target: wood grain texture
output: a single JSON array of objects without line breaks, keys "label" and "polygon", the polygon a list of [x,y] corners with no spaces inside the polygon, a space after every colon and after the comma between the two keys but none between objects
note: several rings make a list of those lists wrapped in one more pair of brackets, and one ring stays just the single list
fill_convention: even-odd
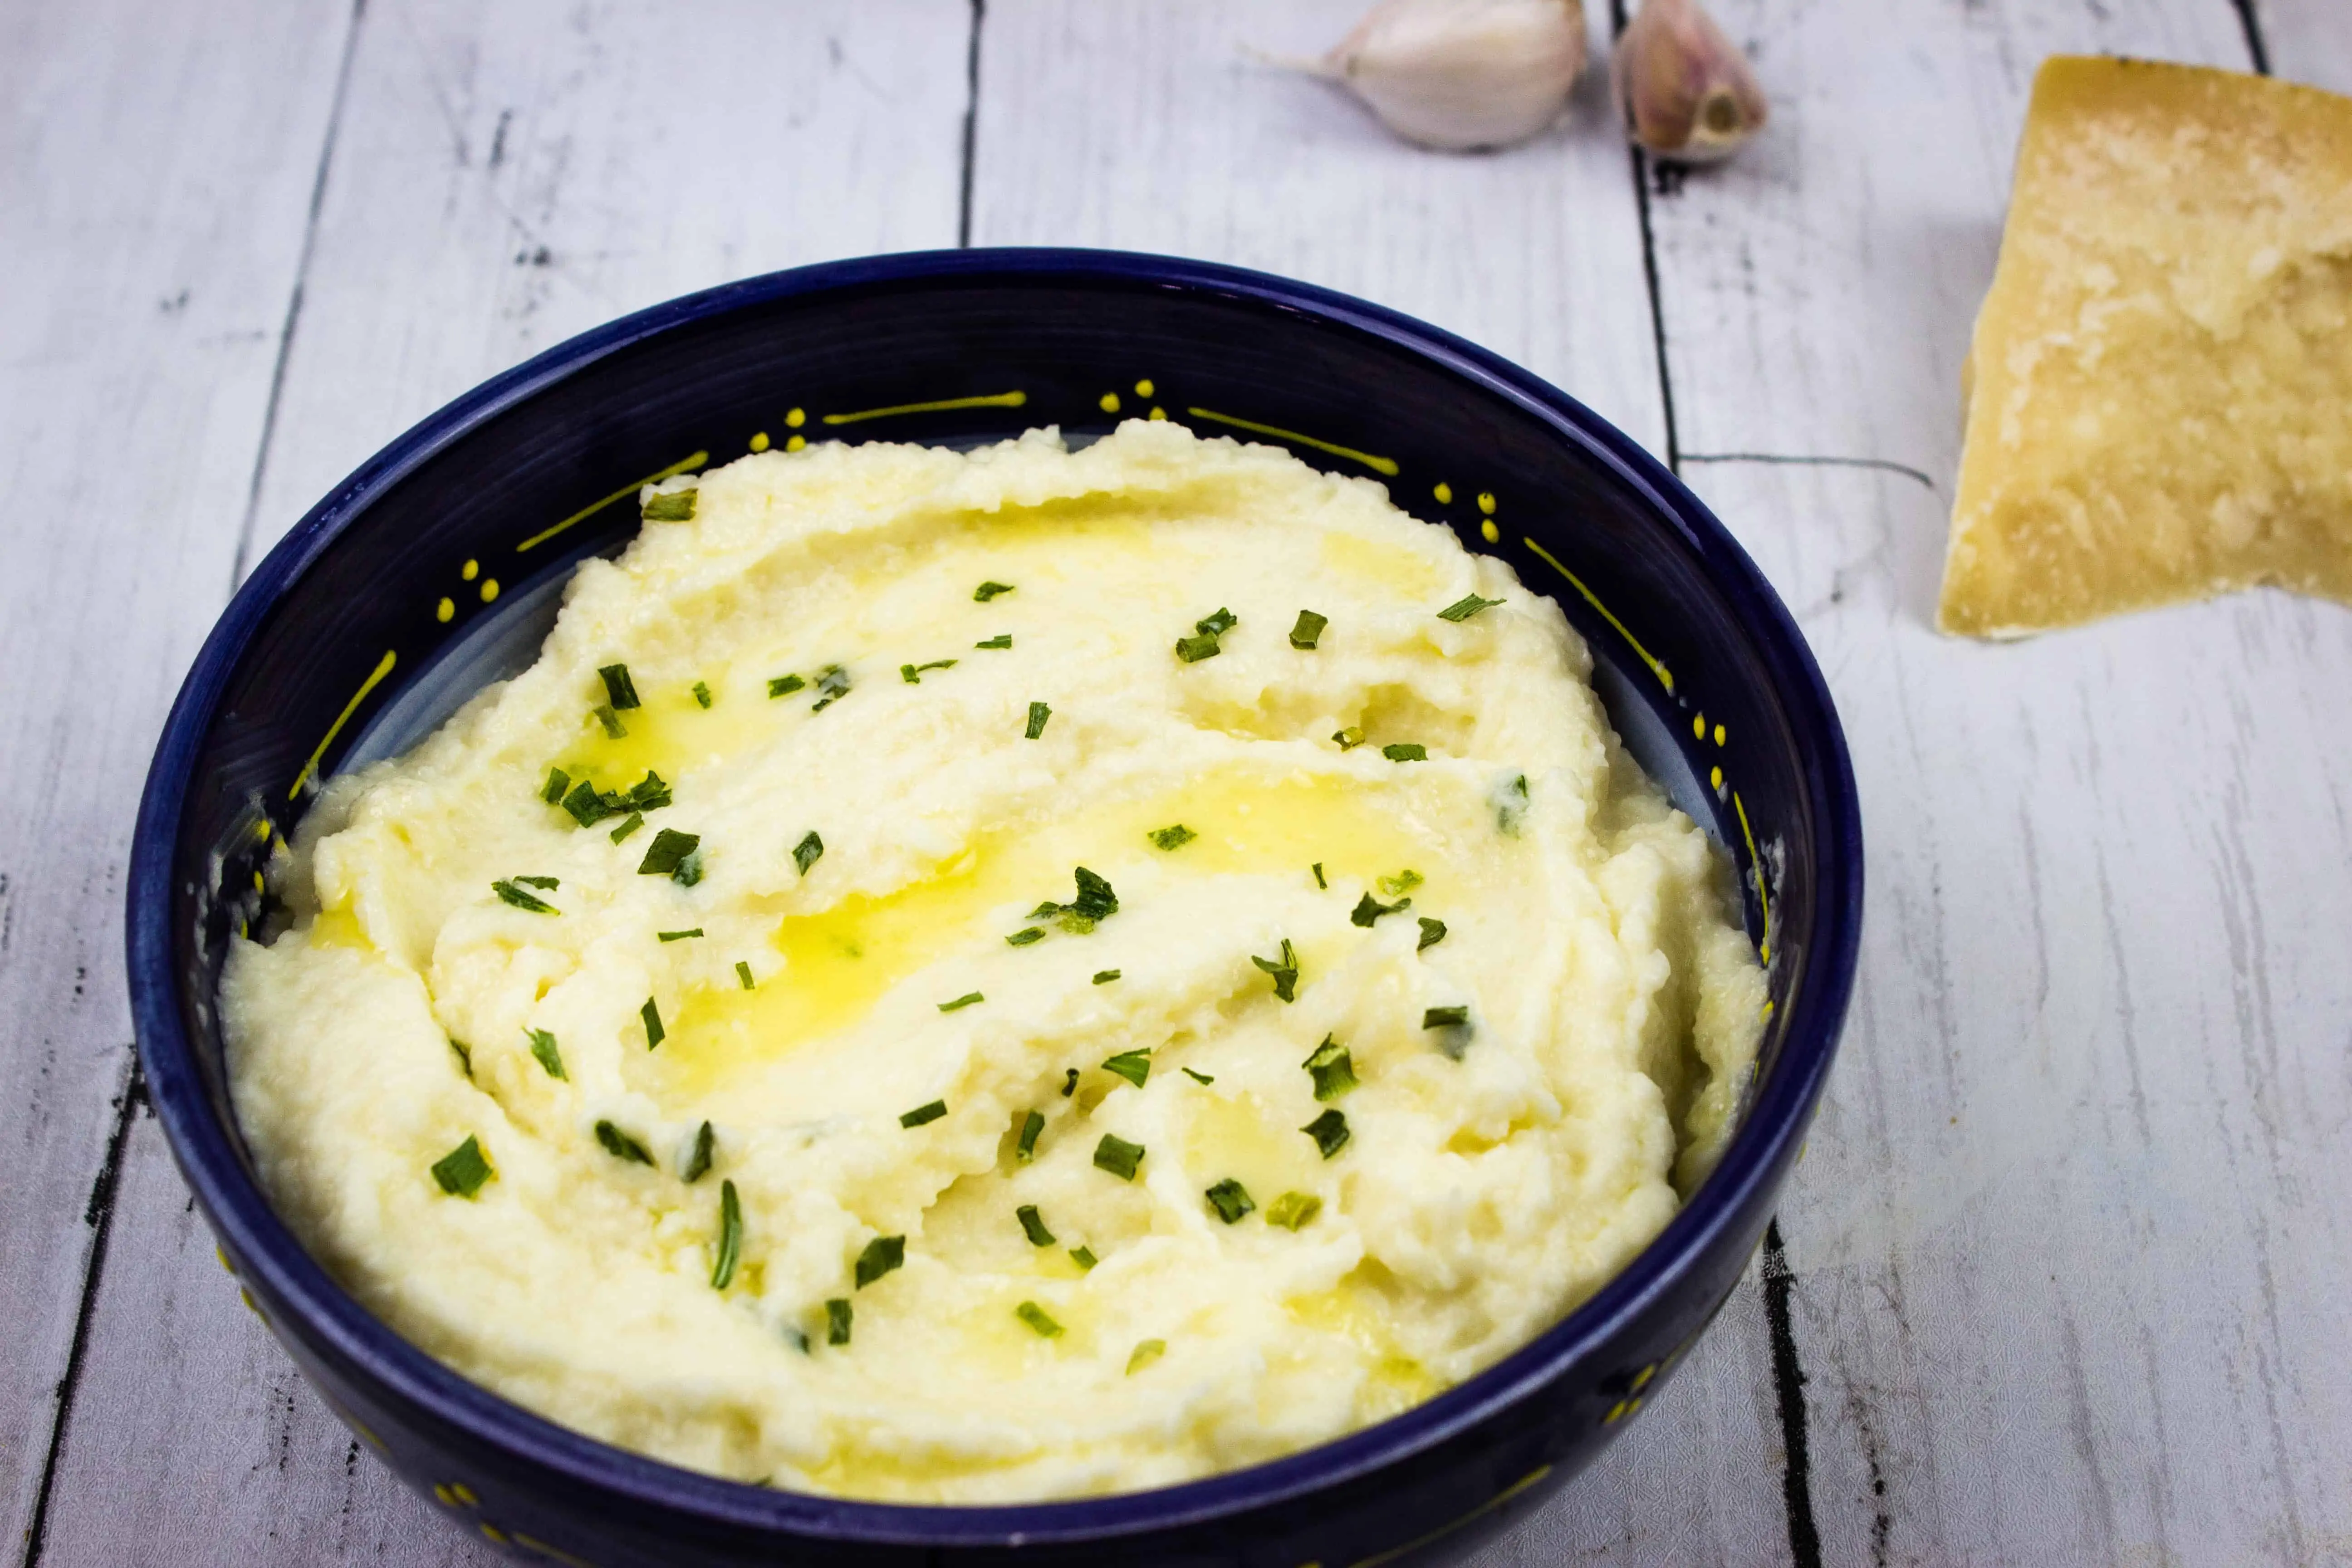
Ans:
[{"label": "wood grain texture", "polygon": [[2249,57],[2234,8],[2217,0],[2021,7],[1900,0],[1863,27],[1846,7],[1737,0],[1717,11],[1757,51],[1779,120],[1740,163],[1664,186],[1653,209],[1668,358],[1689,476],[1758,558],[1805,626],[1849,727],[1865,805],[1872,882],[1861,988],[1829,1100],[1784,1209],[1822,1561],[1891,1563],[2323,1563],[2352,1552],[2352,1482],[2332,1456],[2352,1448],[2342,1349],[2352,1322],[2352,1178],[2333,1149],[2352,1112],[2352,978],[2341,962],[2352,729],[2352,618],[2341,608],[2260,593],[2000,647],[1942,639],[1929,630],[1958,437],[1958,370],[1997,248],[2011,157],[2033,66],[2048,52],[2105,50],[2245,68]]},{"label": "wood grain texture", "polygon": [[14,1542],[35,1526],[62,1389],[77,1363],[83,1280],[108,1215],[110,1147],[131,1065],[121,956],[121,873],[148,752],[173,690],[218,609],[241,516],[344,31],[343,7],[232,4],[156,12],[125,0],[54,0],[0,8],[0,51],[11,80],[0,121],[0,226],[8,254],[0,298],[0,476],[14,499],[0,585],[0,657],[9,738],[0,755],[0,1042],[9,1089],[0,1106],[9,1176],[0,1186],[0,1532]]}]

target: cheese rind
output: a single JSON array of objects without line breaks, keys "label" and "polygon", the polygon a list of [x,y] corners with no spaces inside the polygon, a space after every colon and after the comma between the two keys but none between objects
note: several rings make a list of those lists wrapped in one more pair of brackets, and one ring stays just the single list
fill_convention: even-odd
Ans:
[{"label": "cheese rind", "polygon": [[1937,624],[1945,632],[2004,638],[2263,583],[2352,602],[2352,100],[2290,84],[2201,68],[2060,56],[2036,76],[1997,274],[1975,327],[1966,389],[1966,433]]}]

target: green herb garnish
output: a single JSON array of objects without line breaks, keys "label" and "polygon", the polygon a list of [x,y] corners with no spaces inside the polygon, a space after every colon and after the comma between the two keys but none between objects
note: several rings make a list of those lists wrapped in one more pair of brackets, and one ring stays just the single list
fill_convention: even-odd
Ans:
[{"label": "green herb garnish", "polygon": [[1009,649],[1013,646],[1012,634],[1000,634],[996,637],[973,644],[975,649]]},{"label": "green herb garnish", "polygon": [[935,1100],[901,1115],[898,1119],[903,1128],[913,1129],[942,1118],[948,1113],[943,1100]]},{"label": "green herb garnish", "polygon": [[600,668],[599,673],[604,684],[610,706],[618,712],[638,708],[642,705],[627,667],[624,662]]},{"label": "green herb garnish", "polygon": [[1238,618],[1226,608],[1221,606],[1215,613],[1196,622],[1196,633],[1213,637],[1220,637],[1238,623]]},{"label": "green herb garnish", "polygon": [[694,1184],[712,1167],[715,1152],[715,1132],[711,1122],[707,1120],[701,1122],[681,1176],[682,1181],[688,1184]]},{"label": "green herb garnish", "polygon": [[1147,836],[1154,846],[1163,851],[1173,851],[1196,838],[1197,835],[1187,826],[1179,824],[1163,828],[1150,831]]},{"label": "green herb garnish", "polygon": [[973,595],[974,602],[986,603],[1000,595],[1015,591],[1014,586],[992,581],[986,581],[978,586]]},{"label": "green herb garnish", "polygon": [[1328,889],[1328,885],[1324,874],[1323,863],[1318,862],[1311,865],[1311,870],[1314,876],[1318,889]]},{"label": "green herb garnish", "polygon": [[471,1047],[464,1042],[450,1037],[448,1044],[460,1061],[465,1076],[470,1080],[473,1075],[471,1064]]},{"label": "green herb garnish", "polygon": [[673,796],[669,785],[655,772],[648,770],[646,776],[624,794],[614,798],[614,808],[650,811],[672,805]]},{"label": "green herb garnish", "polygon": [[556,1037],[551,1032],[540,1029],[525,1029],[531,1043],[531,1053],[551,1079],[566,1080],[568,1076],[562,1059]]},{"label": "green herb garnish", "polygon": [[1143,1145],[1126,1142],[1114,1134],[1105,1133],[1093,1154],[1093,1164],[1126,1181],[1132,1182],[1146,1151]]},{"label": "green herb garnish", "polygon": [[612,704],[596,704],[591,711],[610,739],[625,738],[628,732]]},{"label": "green herb garnish", "polygon": [[1118,980],[1121,976],[1122,971],[1116,969],[1096,972],[1092,979],[1092,984],[1098,985]]},{"label": "green herb garnish", "polygon": [[583,779],[575,785],[560,804],[582,827],[593,826],[618,813],[617,797],[609,797]]},{"label": "green herb garnish", "polygon": [[1345,752],[1363,743],[1366,737],[1360,726],[1348,726],[1333,733],[1331,739]]},{"label": "green herb garnish", "polygon": [[632,812],[621,825],[613,830],[609,836],[612,842],[618,846],[644,826],[645,818],[643,812]]},{"label": "green herb garnish", "polygon": [[851,683],[847,672],[841,665],[828,665],[819,675],[815,686],[821,699],[812,706],[811,712],[820,711],[831,705],[850,690]]},{"label": "green herb garnish", "polygon": [[922,674],[931,670],[951,668],[959,661],[951,658],[928,662],[920,665],[902,664],[901,668],[902,680],[908,684],[919,684],[919,679]]},{"label": "green herb garnish", "polygon": [[1125,1079],[1139,1089],[1145,1086],[1150,1074],[1151,1052],[1149,1048],[1138,1048],[1117,1054],[1100,1063],[1103,1069]]},{"label": "green herb garnish", "polygon": [[1041,927],[1027,927],[1005,937],[1006,944],[1017,947],[1029,945],[1042,940],[1046,934]]},{"label": "green herb garnish", "polygon": [[1025,739],[1034,740],[1041,738],[1052,711],[1050,706],[1043,701],[1032,700],[1028,706],[1025,731]]},{"label": "green herb garnish", "polygon": [[1522,773],[1490,793],[1490,799],[1496,805],[1497,828],[1506,836],[1517,837],[1528,807],[1529,795],[1527,776]]},{"label": "green herb garnish", "polygon": [[1314,1080],[1314,1098],[1318,1101],[1333,1100],[1360,1085],[1353,1070],[1351,1055],[1348,1048],[1339,1044],[1334,1036],[1327,1034],[1322,1043],[1302,1065]]},{"label": "green herb garnish", "polygon": [[846,1299],[829,1299],[824,1302],[827,1322],[826,1343],[835,1346],[845,1346],[851,1342],[853,1320],[853,1304]]},{"label": "green herb garnish", "polygon": [[493,890],[501,900],[511,906],[529,912],[553,915],[562,912],[519,884],[521,879],[496,880],[491,884]]},{"label": "green herb garnish", "polygon": [[1302,609],[1289,636],[1290,644],[1297,649],[1310,650],[1317,648],[1320,636],[1328,624],[1327,617],[1310,610]]},{"label": "green herb garnish", "polygon": [[1400,763],[1427,761],[1426,747],[1420,743],[1391,743],[1381,746],[1382,755],[1389,760]]},{"label": "green herb garnish", "polygon": [[1016,1216],[1027,1238],[1034,1247],[1043,1247],[1055,1245],[1056,1239],[1042,1220],[1039,1208],[1035,1205],[1030,1205],[1016,1208]]},{"label": "green herb garnish", "polygon": [[793,850],[793,858],[800,875],[805,877],[811,868],[824,854],[824,847],[819,835],[815,830],[810,830]]},{"label": "green herb garnish", "polygon": [[1188,1077],[1203,1085],[1212,1085],[1215,1081],[1213,1076],[1202,1073],[1186,1066],[1181,1069]]},{"label": "green herb garnish", "polygon": [[1486,609],[1503,603],[1500,599],[1484,599],[1474,592],[1462,599],[1437,612],[1439,618],[1458,624],[1464,622]]},{"label": "green herb garnish", "polygon": [[691,691],[698,706],[705,710],[710,709],[713,701],[712,694],[706,682],[698,680],[691,686]]},{"label": "green herb garnish", "polygon": [[652,1166],[656,1163],[643,1144],[621,1130],[610,1120],[598,1120],[593,1130],[597,1141],[613,1156],[623,1161]]},{"label": "green herb garnish", "polygon": [[1125,1374],[1130,1376],[1139,1370],[1160,1359],[1167,1348],[1164,1339],[1150,1338],[1139,1342],[1131,1353]]},{"label": "green herb garnish", "polygon": [[649,521],[683,521],[694,520],[697,509],[698,489],[685,489],[656,494],[647,500],[643,510],[643,519]]},{"label": "green herb garnish", "polygon": [[471,1200],[494,1173],[482,1153],[476,1136],[469,1134],[460,1144],[431,1166],[431,1173],[444,1193]]},{"label": "green herb garnish", "polygon": [[1083,1271],[1089,1271],[1097,1266],[1098,1260],[1088,1247],[1083,1245],[1068,1249],[1068,1254]]},{"label": "green herb garnish", "polygon": [[543,800],[551,804],[561,804],[570,784],[569,775],[562,769],[551,767],[548,779],[541,793]]},{"label": "green herb garnish", "polygon": [[1422,931],[1416,951],[1424,950],[1443,940],[1447,933],[1447,926],[1441,921],[1426,917],[1416,917]]},{"label": "green herb garnish", "polygon": [[1049,1339],[1060,1336],[1064,1331],[1064,1328],[1034,1300],[1024,1300],[1016,1307],[1014,1314],[1040,1336]]},{"label": "green herb garnish", "polygon": [[1072,1097],[1079,1080],[1079,1070],[1073,1068],[1066,1069],[1066,1084],[1060,1092],[1062,1098],[1067,1099]]},{"label": "green herb garnish", "polygon": [[1206,1190],[1204,1195],[1222,1221],[1229,1226],[1235,1223],[1255,1209],[1256,1205],[1241,1183],[1226,1177]]},{"label": "green herb garnish", "polygon": [[742,1220],[737,1188],[731,1179],[722,1182],[720,1209],[720,1239],[711,1279],[713,1288],[723,1291],[731,1283],[740,1254],[742,1236]]},{"label": "green herb garnish", "polygon": [[1402,899],[1391,904],[1381,904],[1368,889],[1361,897],[1359,903],[1350,912],[1351,924],[1369,929],[1382,916],[1402,911],[1410,908],[1412,900],[1409,898]]},{"label": "green herb garnish", "polygon": [[665,943],[684,940],[700,938],[705,934],[702,929],[698,927],[677,931],[666,931],[656,932],[658,941]]},{"label": "green herb garnish", "polygon": [[680,886],[690,888],[699,883],[704,875],[704,863],[700,853],[698,849],[688,854],[680,862],[672,875],[672,879]]},{"label": "green herb garnish", "polygon": [[1426,1030],[1468,1026],[1469,1021],[1469,1009],[1465,1005],[1425,1009],[1423,1027]]},{"label": "green herb garnish", "polygon": [[854,1265],[856,1288],[861,1289],[903,1266],[905,1256],[905,1236],[875,1237],[866,1246]]},{"label": "green herb garnish", "polygon": [[799,674],[787,674],[782,676],[770,679],[767,684],[769,695],[772,700],[782,697],[803,689],[807,682]]},{"label": "green herb garnish", "polygon": [[511,879],[519,884],[551,890],[560,889],[560,879],[553,877],[540,875],[520,875]]},{"label": "green herb garnish", "polygon": [[1323,1202],[1318,1196],[1295,1191],[1285,1193],[1273,1203],[1266,1215],[1267,1224],[1296,1232],[1310,1222],[1319,1211]]},{"label": "green herb garnish", "polygon": [[656,999],[650,995],[639,1011],[646,1031],[648,1051],[656,1048],[667,1037]]},{"label": "green herb garnish", "polygon": [[1313,1139],[1325,1160],[1332,1158],[1349,1142],[1350,1134],[1344,1114],[1336,1108],[1324,1111],[1300,1130]]},{"label": "green herb garnish", "polygon": [[1295,1002],[1298,974],[1298,961],[1292,942],[1286,938],[1282,941],[1279,961],[1252,955],[1251,963],[1272,977],[1276,996],[1284,1003]]},{"label": "green herb garnish", "polygon": [[976,991],[965,994],[954,1000],[938,1005],[939,1010],[943,1013],[950,1013],[984,1001],[982,993]]},{"label": "green herb garnish", "polygon": [[1036,1142],[1045,1124],[1045,1119],[1040,1112],[1031,1110],[1024,1114],[1015,1147],[1015,1160],[1021,1163],[1032,1163]]},{"label": "green herb garnish", "polygon": [[1078,895],[1074,902],[1065,907],[1065,913],[1076,915],[1089,921],[1100,921],[1117,912],[1118,904],[1115,892],[1108,880],[1080,865],[1074,869],[1074,879]]},{"label": "green herb garnish", "polygon": [[1220,641],[1216,637],[1209,635],[1180,637],[1174,645],[1176,655],[1181,661],[1190,664],[1218,656],[1221,652]]},{"label": "green herb garnish", "polygon": [[1424,879],[1416,871],[1407,868],[1401,871],[1393,877],[1381,877],[1377,879],[1377,884],[1382,891],[1393,896],[1408,892],[1423,884]]},{"label": "green herb garnish", "polygon": [[662,828],[649,846],[637,868],[639,875],[677,875],[688,858],[696,853],[700,841],[698,835],[679,832],[669,828]]},{"label": "green herb garnish", "polygon": [[748,962],[739,960],[734,966],[742,989],[749,991],[757,988]]}]

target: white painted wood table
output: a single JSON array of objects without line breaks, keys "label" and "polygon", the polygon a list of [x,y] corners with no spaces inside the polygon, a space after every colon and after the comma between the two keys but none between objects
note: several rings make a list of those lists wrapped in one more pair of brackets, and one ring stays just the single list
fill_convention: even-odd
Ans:
[{"label": "white painted wood table", "polygon": [[1957,453],[1958,363],[1993,262],[2030,74],[2047,52],[2103,50],[2248,68],[2352,91],[2352,7],[2344,0],[1717,0],[1760,64],[1777,119],[1739,162],[1687,178],[1635,160],[1606,125],[1597,70],[1560,130],[1499,156],[1442,157],[1397,145],[1332,89],[1250,64],[1240,46],[1308,53],[1343,32],[1357,1],[755,0],[8,0],[0,6],[0,458],[11,502],[0,571],[0,1502],[19,1562],[49,1565],[475,1563],[488,1558],[359,1451],[242,1308],[140,1099],[121,973],[120,881],[139,784],[169,698],[234,583],[314,498],[393,434],[485,376],[614,314],[720,280],[830,257],[964,243],[1105,245],[1231,260],[1351,290],[1457,330],[1553,379],[1675,463],[1762,564],[1811,638],[1848,725],[1868,816],[1871,896],[1860,988],[1829,1100],[1761,1262],[1685,1370],[1595,1468],[1481,1563],[2322,1563],[2352,1558],[2352,613],[2263,593],[1997,648],[1941,640],[1928,628]]}]

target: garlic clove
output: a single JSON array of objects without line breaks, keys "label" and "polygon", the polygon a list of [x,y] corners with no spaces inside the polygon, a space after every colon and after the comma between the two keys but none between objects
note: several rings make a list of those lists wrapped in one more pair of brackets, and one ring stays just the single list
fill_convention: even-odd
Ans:
[{"label": "garlic clove", "polygon": [[1320,63],[1319,73],[1348,85],[1394,132],[1433,149],[1462,150],[1508,145],[1540,132],[1559,117],[1586,58],[1586,29],[1581,0],[1381,0]]},{"label": "garlic clove", "polygon": [[1769,107],[1749,60],[1695,0],[1645,0],[1617,42],[1610,73],[1615,95],[1631,139],[1654,155],[1686,163],[1709,163],[1727,157],[1765,124]]}]

